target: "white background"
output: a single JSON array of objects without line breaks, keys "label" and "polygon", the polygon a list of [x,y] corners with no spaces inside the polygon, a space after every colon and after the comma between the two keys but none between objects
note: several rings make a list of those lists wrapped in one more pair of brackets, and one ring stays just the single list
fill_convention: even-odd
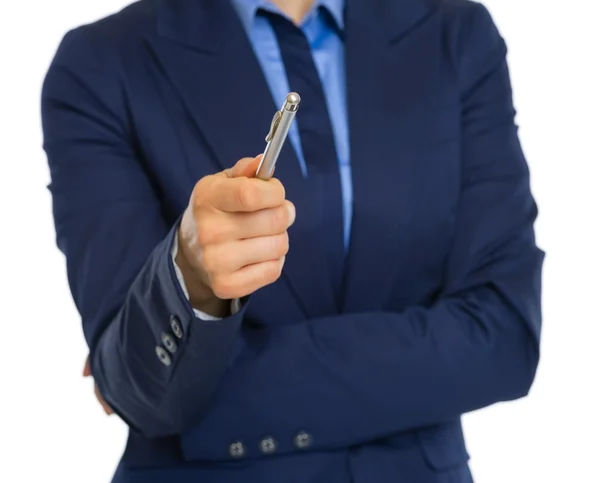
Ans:
[{"label": "white background", "polygon": [[[544,325],[542,362],[531,395],[524,400],[483,410],[465,417],[467,439],[476,483],[545,483],[551,481],[574,483],[600,482],[600,354],[600,188],[600,32],[596,2],[589,0],[486,0],[488,6],[507,41],[522,139],[532,172],[533,190],[541,211],[537,229],[540,246],[547,252],[544,276]],[[51,57],[66,30],[122,8],[126,0],[13,0],[3,3],[0,19],[0,310],[0,480],[7,483],[53,481],[108,483],[124,446],[126,430],[115,416],[107,418],[93,397],[91,380],[80,377],[86,351],[79,320],[68,290],[63,257],[55,247],[49,194],[46,189],[48,174],[42,149],[39,116],[39,88]]]}]

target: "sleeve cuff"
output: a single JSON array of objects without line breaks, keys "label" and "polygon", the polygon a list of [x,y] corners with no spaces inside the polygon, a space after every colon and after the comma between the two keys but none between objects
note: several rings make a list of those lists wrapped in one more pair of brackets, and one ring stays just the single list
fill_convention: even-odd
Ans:
[{"label": "sleeve cuff", "polygon": [[[171,257],[176,276],[179,284],[186,298],[189,303],[189,292],[186,286],[182,273],[175,260],[178,252],[178,233],[175,233],[174,241],[171,250]],[[207,321],[216,321],[223,319],[220,317],[216,317],[201,311],[193,308],[194,313],[197,318]],[[240,299],[233,299],[231,302],[231,315],[235,315],[239,312],[241,305]]]}]

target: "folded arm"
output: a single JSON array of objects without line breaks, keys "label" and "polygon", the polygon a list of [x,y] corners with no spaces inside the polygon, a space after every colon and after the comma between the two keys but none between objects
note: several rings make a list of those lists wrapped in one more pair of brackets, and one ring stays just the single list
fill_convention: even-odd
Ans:
[{"label": "folded arm", "polygon": [[353,446],[414,428],[455,420],[463,413],[527,395],[536,373],[541,323],[540,292],[543,254],[536,246],[533,226],[538,212],[530,191],[528,169],[517,137],[505,48],[486,10],[478,10],[469,40],[471,53],[463,58],[459,67],[463,89],[463,162],[462,185],[453,245],[447,264],[443,292],[431,307],[412,307],[401,313],[373,313],[351,314],[311,320],[305,324],[265,329],[243,328],[236,365],[225,375],[208,415],[199,428],[184,437],[199,458],[226,459],[229,442],[239,440],[247,443],[249,456],[261,454],[254,442],[268,433],[280,441],[280,451],[294,451],[293,435],[303,429],[312,435],[316,450]]},{"label": "folded arm", "polygon": [[122,87],[119,81],[117,60],[90,45],[80,29],[66,35],[45,78],[42,96],[42,115],[44,138],[51,176],[51,189],[58,246],[66,257],[70,287],[82,319],[85,336],[90,348],[91,370],[103,398],[132,428],[150,436],[175,434],[195,424],[206,406],[226,365],[245,310],[217,322],[199,319],[190,306],[177,278],[172,255],[178,226],[167,222],[159,193],[136,148],[135,136],[126,122],[128,115]]}]

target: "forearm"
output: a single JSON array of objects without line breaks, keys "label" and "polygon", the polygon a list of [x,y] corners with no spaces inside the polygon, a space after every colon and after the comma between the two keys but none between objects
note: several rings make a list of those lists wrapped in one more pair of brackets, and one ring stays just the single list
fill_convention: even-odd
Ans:
[{"label": "forearm", "polygon": [[230,348],[237,335],[244,310],[217,323],[197,319],[178,282],[171,254],[178,224],[165,215],[165,205],[145,167],[147,162],[136,147],[128,123],[127,108],[120,95],[112,95],[122,91],[117,58],[107,52],[81,29],[76,29],[65,36],[47,73],[42,90],[42,119],[45,149],[52,179],[53,212],[58,246],[65,255],[70,288],[82,321],[84,334],[90,349],[90,365],[101,394],[108,404],[134,428],[149,436],[176,434],[198,422],[230,357]]},{"label": "forearm", "polygon": [[177,280],[170,252],[175,235],[173,230],[170,235],[155,249],[135,280],[122,307],[104,331],[92,351],[92,371],[102,395],[109,405],[131,426],[149,436],[176,434],[194,425],[202,418],[212,394],[227,364],[232,345],[237,335],[243,312],[219,321],[202,320],[193,312]]}]

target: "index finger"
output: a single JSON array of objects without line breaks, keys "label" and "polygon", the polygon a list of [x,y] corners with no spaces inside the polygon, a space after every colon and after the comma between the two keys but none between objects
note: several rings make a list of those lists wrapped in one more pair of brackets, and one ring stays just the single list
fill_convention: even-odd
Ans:
[{"label": "index finger", "polygon": [[279,207],[285,200],[285,190],[282,184],[278,179],[274,178],[267,181],[255,178],[237,177],[239,178],[223,178],[213,185],[215,190],[213,201],[214,207],[222,211],[229,212],[252,212],[264,209]]}]

